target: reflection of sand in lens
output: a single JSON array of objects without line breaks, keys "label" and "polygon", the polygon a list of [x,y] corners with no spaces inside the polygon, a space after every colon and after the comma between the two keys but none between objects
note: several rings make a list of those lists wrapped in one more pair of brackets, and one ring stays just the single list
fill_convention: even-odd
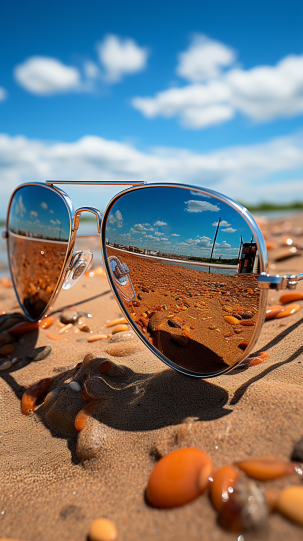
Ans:
[{"label": "reflection of sand in lens", "polygon": [[64,262],[68,245],[68,242],[55,242],[47,240],[40,240],[16,235],[10,232],[9,235],[9,248],[11,264],[11,268],[15,286],[21,303],[29,315],[34,319],[39,318],[50,300],[55,290]]},{"label": "reflection of sand in lens", "polygon": [[[210,274],[202,270],[197,270],[176,264],[172,264],[125,251],[122,256],[130,271],[136,296],[133,301],[123,300],[125,308],[139,329],[153,345],[173,363],[188,370],[203,373],[212,373],[235,364],[244,352],[239,346],[242,341],[249,342],[253,332],[259,308],[259,293],[256,275],[248,274],[233,275],[223,274]],[[114,257],[119,252],[113,248],[107,247],[108,257]],[[228,315],[232,316],[233,325],[223,318]],[[251,325],[240,325],[246,319],[252,323]]]}]

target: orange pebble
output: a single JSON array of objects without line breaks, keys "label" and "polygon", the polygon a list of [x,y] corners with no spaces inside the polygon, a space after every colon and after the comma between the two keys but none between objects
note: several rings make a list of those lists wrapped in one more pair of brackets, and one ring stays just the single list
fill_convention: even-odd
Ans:
[{"label": "orange pebble", "polygon": [[67,338],[65,338],[61,336],[49,333],[46,334],[46,335],[49,339],[59,341],[68,341]]},{"label": "orange pebble", "polygon": [[75,428],[79,431],[83,429],[87,422],[90,416],[89,414],[97,408],[100,402],[100,400],[96,400],[98,401],[93,401],[88,404],[83,408],[80,410],[75,419]]},{"label": "orange pebble", "polygon": [[5,287],[10,288],[14,287],[13,286],[11,279],[9,277],[5,277],[1,279],[1,284]]},{"label": "orange pebble", "polygon": [[0,351],[0,355],[4,356],[9,355],[15,351],[15,348],[13,344],[7,344],[3,346]]},{"label": "orange pebble", "polygon": [[123,317],[121,318],[119,318],[109,321],[106,326],[109,327],[110,327],[120,324],[127,323],[127,320]]},{"label": "orange pebble", "polygon": [[90,335],[87,339],[88,342],[93,342],[95,341],[107,339],[107,335],[101,334],[97,334],[95,335]]},{"label": "orange pebble", "polygon": [[194,448],[187,448],[175,451],[164,457],[157,463],[152,472],[149,479],[146,491],[146,496],[149,502],[154,506],[160,508],[172,508],[184,505],[195,499],[206,490],[209,483],[209,479],[213,474],[213,465],[210,458],[203,452]]},{"label": "orange pebble", "polygon": [[287,293],[286,293],[282,295],[281,294],[280,301],[283,305],[284,304],[290,303],[296,301],[302,300],[303,298],[303,292],[295,291]]},{"label": "orange pebble", "polygon": [[248,342],[247,341],[243,341],[239,343],[238,346],[240,348],[244,350],[248,346]]},{"label": "orange pebble", "polygon": [[[297,312],[301,309],[301,306],[298,304],[294,303],[286,306],[275,316],[275,319],[286,317],[291,315]],[[11,332],[10,329],[9,332]]]},{"label": "orange pebble", "polygon": [[280,458],[271,456],[260,457],[252,458],[237,462],[235,464],[238,468],[242,470],[251,478],[262,481],[272,480],[278,478],[298,473],[298,474],[302,475],[302,471],[297,463],[286,461]]},{"label": "orange pebble", "polygon": [[118,325],[113,329],[112,334],[129,330],[129,326],[125,324],[122,324]]},{"label": "orange pebble", "polygon": [[55,317],[51,316],[44,318],[41,322],[39,326],[40,328],[45,329],[49,328],[54,322],[55,321]]},{"label": "orange pebble", "polygon": [[216,471],[214,476],[213,481],[210,485],[210,489],[211,499],[215,508],[219,513],[224,504],[229,498],[229,496],[233,489],[239,478],[239,474],[233,466],[225,466]]},{"label": "orange pebble", "polygon": [[46,394],[53,381],[53,378],[46,378],[41,380],[35,384],[26,389],[22,396],[21,405],[22,414],[26,415],[30,415],[34,410],[34,408],[38,400]]},{"label": "orange pebble", "polygon": [[283,306],[279,305],[273,305],[275,306],[271,306],[267,307],[266,312],[265,320],[267,320],[274,319],[277,314],[283,310]]},{"label": "orange pebble", "polygon": [[91,525],[89,531],[88,537],[89,541],[115,541],[118,535],[117,530],[114,524],[110,520],[103,518],[94,521]]},{"label": "orange pebble", "polygon": [[240,323],[242,326],[254,326],[255,324],[256,323],[252,320],[241,320]]},{"label": "orange pebble", "polygon": [[21,335],[26,334],[35,330],[38,329],[41,322],[41,320],[40,320],[36,322],[22,322],[15,325],[12,328],[8,329],[10,334],[17,336]]},{"label": "orange pebble", "polygon": [[232,325],[237,325],[241,322],[238,319],[232,316],[224,316],[224,320],[228,323]]},{"label": "orange pebble", "polygon": [[233,309],[227,305],[223,305],[222,308],[224,311],[231,313],[233,312]]}]

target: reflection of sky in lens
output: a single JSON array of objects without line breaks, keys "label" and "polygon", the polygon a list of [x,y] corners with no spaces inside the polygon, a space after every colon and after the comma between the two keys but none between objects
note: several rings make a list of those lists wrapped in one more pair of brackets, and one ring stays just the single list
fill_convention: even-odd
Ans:
[{"label": "reflection of sky in lens", "polygon": [[9,222],[9,230],[17,234],[40,238],[63,241],[67,241],[69,237],[70,227],[70,223],[68,211],[60,196],[55,193],[50,189],[42,186],[25,186],[16,192],[11,206]]},{"label": "reflection of sky in lens", "polygon": [[191,190],[168,188],[152,188],[135,191],[122,197],[113,207],[107,221],[106,237],[109,242],[167,253],[201,257],[210,257],[212,246],[219,219],[221,220],[213,254],[215,258],[229,259],[238,257],[241,235],[244,242],[251,242],[252,234],[248,226],[240,214],[226,204],[212,197],[203,195]]}]

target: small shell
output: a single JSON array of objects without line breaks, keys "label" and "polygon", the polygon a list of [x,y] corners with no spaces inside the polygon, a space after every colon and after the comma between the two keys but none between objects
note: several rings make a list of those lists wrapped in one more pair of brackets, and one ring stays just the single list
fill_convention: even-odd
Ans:
[{"label": "small shell", "polygon": [[63,334],[63,333],[68,331],[69,329],[73,327],[73,324],[71,323],[64,325],[64,327],[63,327],[59,330],[59,334]]}]

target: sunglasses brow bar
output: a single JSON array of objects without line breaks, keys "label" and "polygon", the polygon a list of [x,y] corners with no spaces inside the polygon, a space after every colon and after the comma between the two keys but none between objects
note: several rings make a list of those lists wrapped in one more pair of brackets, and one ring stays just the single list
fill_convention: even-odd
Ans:
[{"label": "sunglasses brow bar", "polygon": [[94,180],[88,180],[84,181],[78,180],[46,180],[46,184],[50,186],[55,185],[113,185],[111,186],[118,185],[129,185],[133,186],[144,185],[148,182],[141,180],[104,180],[100,181]]}]

